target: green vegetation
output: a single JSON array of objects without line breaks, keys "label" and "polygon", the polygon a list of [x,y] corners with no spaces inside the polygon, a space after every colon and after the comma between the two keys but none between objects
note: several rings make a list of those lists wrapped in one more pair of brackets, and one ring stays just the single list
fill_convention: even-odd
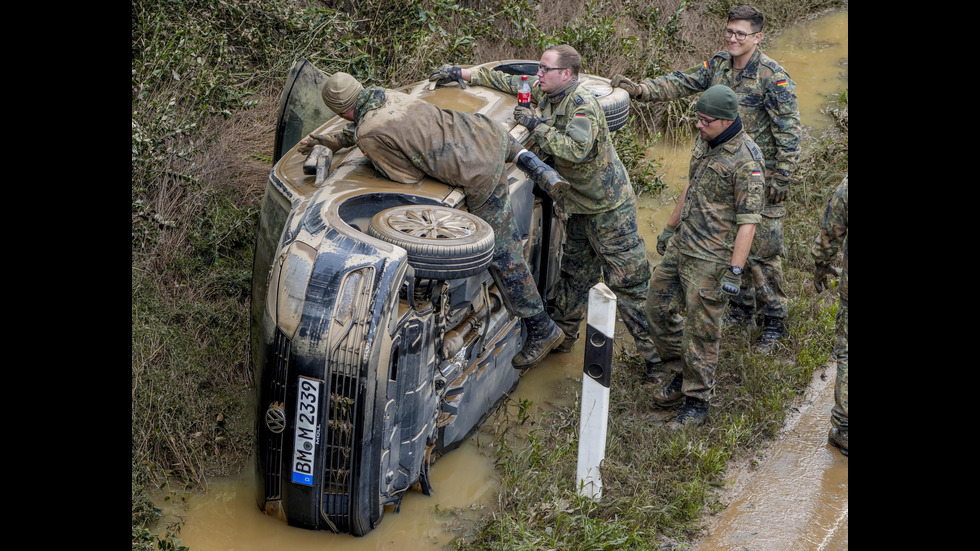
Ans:
[{"label": "green vegetation", "polygon": [[[158,514],[149,494],[159,487],[178,493],[207,487],[208,478],[238,471],[252,450],[252,376],[248,364],[248,306],[253,243],[258,204],[269,172],[278,93],[292,60],[304,56],[325,71],[347,70],[368,83],[395,86],[418,80],[443,63],[469,64],[491,59],[538,58],[543,47],[567,41],[583,53],[586,73],[654,76],[696,63],[717,43],[709,36],[700,44],[680,39],[684,25],[712,27],[733,2],[661,0],[589,2],[566,0],[546,5],[534,0],[366,0],[362,2],[269,0],[150,0],[132,3],[132,512],[134,549],[180,549],[179,528],[154,526]],[[794,188],[786,224],[787,278],[792,301],[790,347],[771,359],[753,357],[747,350],[751,334],[726,334],[719,377],[723,390],[709,425],[675,435],[665,433],[653,412],[630,396],[629,369],[617,369],[615,424],[610,443],[647,441],[642,451],[614,445],[604,476],[606,498],[600,505],[578,499],[570,484],[577,428],[570,411],[559,411],[540,421],[525,442],[498,446],[504,506],[456,544],[458,549],[644,549],[664,539],[682,541],[693,533],[703,512],[714,507],[711,488],[722,480],[727,460],[748,453],[774,433],[813,372],[828,360],[836,296],[813,294],[807,251],[827,197],[847,168],[847,92],[827,108],[838,123],[825,135],[807,139],[801,185]],[[656,163],[642,156],[649,142],[691,129],[689,104],[641,107],[629,127],[617,133],[616,143],[640,193],[662,189]],[[845,2],[766,0],[755,4],[772,17],[772,30]],[[617,360],[625,367],[640,360],[627,355]]]}]

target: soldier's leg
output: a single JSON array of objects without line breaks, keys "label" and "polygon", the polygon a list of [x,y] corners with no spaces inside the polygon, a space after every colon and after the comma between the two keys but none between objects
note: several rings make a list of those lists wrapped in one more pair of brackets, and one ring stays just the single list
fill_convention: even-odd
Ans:
[{"label": "soldier's leg", "polygon": [[603,281],[616,294],[618,311],[634,340],[637,351],[645,360],[647,365],[655,370],[654,365],[660,363],[661,359],[650,335],[650,331],[644,310],[648,294],[650,275],[649,260],[647,259],[645,242],[638,232],[635,202],[628,201],[611,211],[595,215],[589,228],[591,245],[597,252],[602,265]]},{"label": "soldier's leg", "polygon": [[[672,305],[685,300],[685,296],[678,270],[678,254],[676,248],[669,247],[662,260],[655,268],[649,284],[648,294],[645,306],[645,312],[653,340],[663,362],[668,363],[682,358],[684,349],[683,340],[685,321],[674,312]],[[679,373],[680,366],[676,365]]]},{"label": "soldier's leg", "polygon": [[846,430],[848,425],[848,339],[847,335],[848,315],[847,302],[842,300],[839,305],[837,316],[836,331],[835,353],[837,366],[837,375],[835,385],[835,404],[832,410],[832,425]]},{"label": "soldier's leg", "polygon": [[565,339],[561,349],[567,352],[578,338],[581,325],[586,316],[588,293],[592,286],[598,282],[601,274],[600,264],[587,235],[586,227],[590,222],[591,215],[571,214],[567,221],[565,241],[559,279],[556,285],[553,311],[551,317],[564,333]]},{"label": "soldier's leg", "polygon": [[684,346],[685,368],[683,386],[683,392],[685,396],[696,398],[708,402],[713,394],[721,336],[721,326],[725,308],[728,301],[727,296],[721,293],[721,278],[727,267],[713,262],[696,259],[691,259],[681,265],[680,276],[684,281],[688,311]]},{"label": "soldier's leg", "polygon": [[505,306],[516,316],[525,318],[544,311],[544,305],[521,248],[522,236],[515,221],[507,184],[503,176],[486,201],[481,205],[474,208],[470,208],[470,212],[488,222],[494,229],[495,236],[491,270],[504,295]]},{"label": "soldier's leg", "polygon": [[506,309],[522,319],[526,330],[525,342],[512,361],[515,368],[524,369],[535,367],[553,349],[561,343],[564,335],[544,311],[544,305],[521,248],[522,236],[515,221],[506,179],[503,174],[488,199],[480,206],[473,208],[471,212],[484,219],[495,229],[495,244],[490,271],[501,290]]},{"label": "soldier's leg", "polygon": [[835,383],[835,403],[832,409],[831,422],[832,426],[828,436],[828,442],[839,448],[844,455],[848,455],[848,370],[847,361],[848,355],[847,332],[847,301],[842,299],[839,304],[836,323],[836,333],[835,352],[837,367],[837,371]]},{"label": "soldier's leg", "polygon": [[750,255],[752,266],[752,278],[755,282],[757,310],[762,316],[763,329],[756,344],[756,351],[766,353],[773,349],[777,341],[788,335],[784,324],[788,314],[788,301],[783,288],[782,260],[783,246],[783,227],[782,217],[764,214],[753,242],[753,251]]}]

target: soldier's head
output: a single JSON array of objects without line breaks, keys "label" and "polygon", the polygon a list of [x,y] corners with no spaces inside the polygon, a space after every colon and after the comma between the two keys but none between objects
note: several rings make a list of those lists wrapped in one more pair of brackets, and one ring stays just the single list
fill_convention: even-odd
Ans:
[{"label": "soldier's head", "polygon": [[734,91],[726,85],[714,85],[701,94],[696,104],[697,127],[702,138],[707,141],[714,139],[727,129],[738,116],[738,100]]},{"label": "soldier's head", "polygon": [[336,72],[326,80],[321,90],[321,97],[326,106],[344,119],[353,120],[353,111],[358,95],[364,87],[351,75],[345,72]]},{"label": "soldier's head", "polygon": [[726,45],[730,54],[735,58],[750,57],[764,36],[762,32],[765,22],[765,16],[756,8],[746,5],[742,5],[732,8],[728,13],[728,21],[724,33]]},{"label": "soldier's head", "polygon": [[561,89],[571,80],[578,77],[581,67],[581,58],[578,52],[572,47],[568,45],[558,45],[549,48],[543,52],[539,64],[538,74],[539,78],[538,85],[543,92],[550,93],[555,92]]}]

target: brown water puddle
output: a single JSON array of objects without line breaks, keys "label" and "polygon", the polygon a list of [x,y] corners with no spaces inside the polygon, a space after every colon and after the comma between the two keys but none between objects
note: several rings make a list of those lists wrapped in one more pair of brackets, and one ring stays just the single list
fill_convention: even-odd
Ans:
[{"label": "brown water puddle", "polygon": [[[181,504],[164,503],[160,528],[182,519],[181,542],[192,550],[263,551],[270,549],[352,551],[441,550],[455,535],[449,528],[459,522],[476,521],[495,500],[498,482],[491,459],[479,449],[493,439],[479,431],[459,448],[439,459],[431,469],[434,491],[431,497],[409,491],[398,514],[387,511],[379,527],[363,538],[295,528],[260,512],[255,503],[251,466],[235,477],[211,480],[207,494],[194,494]],[[826,370],[827,380],[816,379],[799,414],[770,447],[758,469],[735,471],[726,487],[728,508],[710,519],[708,534],[699,544],[698,551],[755,551],[798,550],[842,551],[847,549],[847,459],[826,444],[832,396],[834,369]],[[783,65],[797,82],[802,122],[817,132],[827,124],[820,112],[828,97],[847,86],[847,11],[832,13],[802,24],[763,44],[764,51]],[[658,143],[648,153],[661,160],[669,190],[659,196],[644,196],[639,199],[638,221],[652,261],[660,261],[654,245],[686,180],[691,143],[677,144]],[[531,402],[528,411],[532,421],[559,402],[568,406],[570,378],[581,379],[582,339],[572,354],[551,354],[539,368],[525,374],[512,398]],[[619,323],[616,337],[627,334]],[[448,511],[461,510],[459,518]]]}]

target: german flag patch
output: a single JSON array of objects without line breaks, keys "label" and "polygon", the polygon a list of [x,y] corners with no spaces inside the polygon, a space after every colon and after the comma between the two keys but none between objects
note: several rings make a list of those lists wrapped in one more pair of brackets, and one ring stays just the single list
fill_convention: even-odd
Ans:
[{"label": "german flag patch", "polygon": [[779,86],[783,86],[787,85],[787,80],[785,79],[781,79],[776,81],[776,85]]},{"label": "german flag patch", "polygon": [[703,63],[703,67],[706,69],[710,68],[709,67],[709,65],[707,60],[706,59]]},{"label": "german flag patch", "polygon": [[752,172],[752,176],[755,177],[761,177],[762,173],[760,170],[753,170]]}]

